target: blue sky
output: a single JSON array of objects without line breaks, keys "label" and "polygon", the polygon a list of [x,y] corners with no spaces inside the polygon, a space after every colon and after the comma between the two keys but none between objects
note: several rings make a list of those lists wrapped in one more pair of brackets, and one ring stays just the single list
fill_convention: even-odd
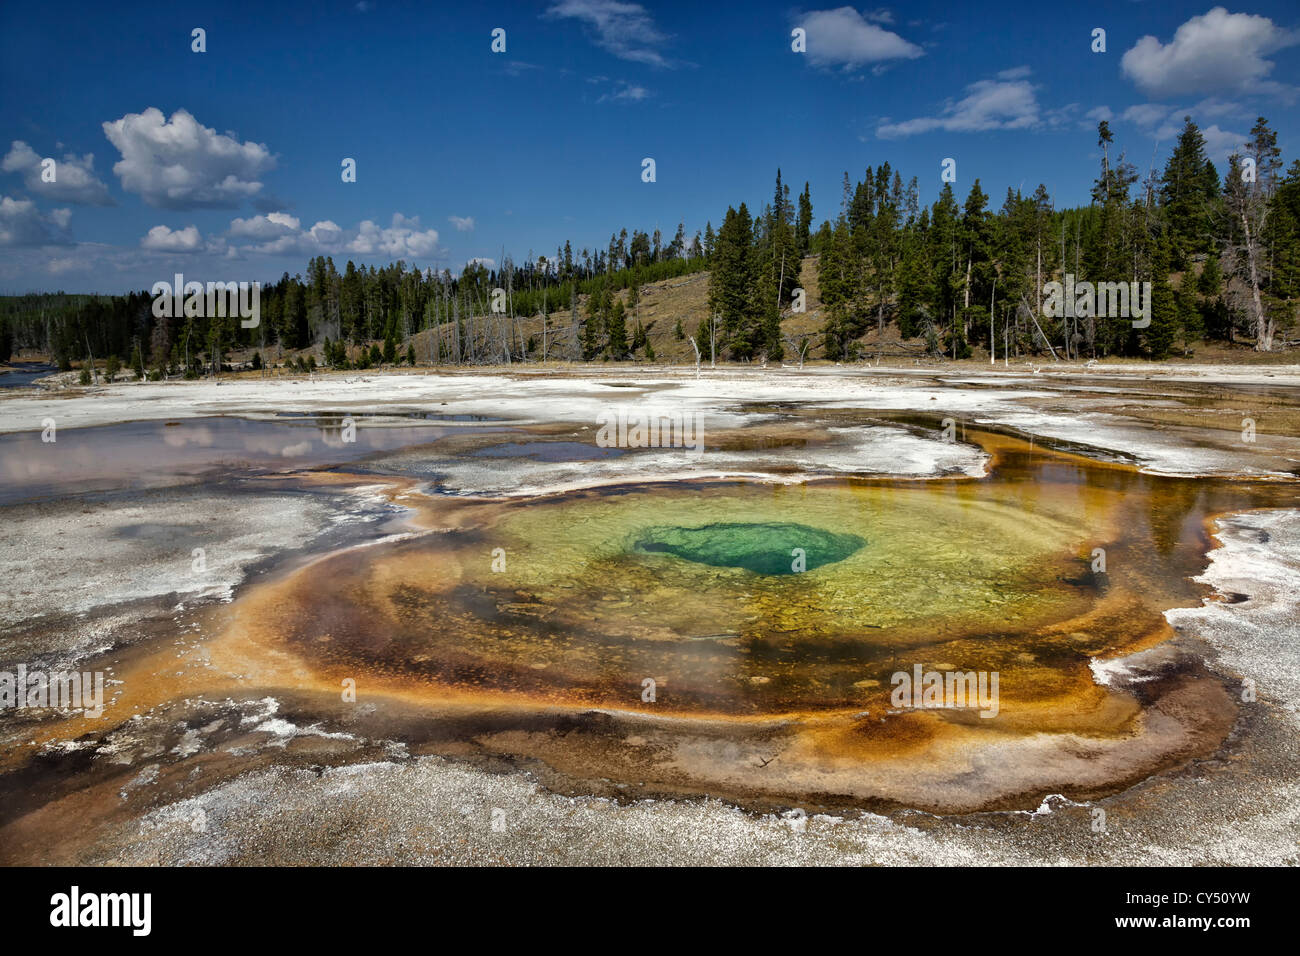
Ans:
[{"label": "blue sky", "polygon": [[[998,206],[1006,189],[1045,183],[1059,205],[1083,203],[1098,166],[1096,119],[1109,116],[1118,146],[1142,169],[1163,163],[1185,113],[1197,120],[1219,165],[1261,113],[1270,119],[1288,164],[1299,152],[1300,12],[1291,1],[1214,8],[1213,3],[924,3],[879,7],[791,6],[778,3],[638,3],[610,0],[465,4],[354,2],[287,4],[5,4],[0,19],[0,289],[123,292],[184,272],[189,279],[264,280],[303,270],[311,255],[383,265],[396,259],[455,272],[469,259],[550,255],[566,240],[595,249],[622,227],[672,234],[683,220],[689,236],[742,199],[756,208],[769,200],[778,165],[795,193],[809,180],[817,223],[838,213],[842,176],[885,161],[919,180],[923,202],[936,198],[943,158],[956,158],[959,198],[977,177]],[[344,157],[357,160],[357,182],[340,181]],[[792,52],[791,29],[805,29],[807,52]],[[55,159],[56,182],[41,181],[41,159]],[[1092,30],[1106,30],[1106,53],[1092,53]],[[655,158],[656,182],[641,182],[644,157]],[[506,52],[491,52],[494,28],[506,30]],[[206,30],[206,53],[191,51],[195,27]]]}]

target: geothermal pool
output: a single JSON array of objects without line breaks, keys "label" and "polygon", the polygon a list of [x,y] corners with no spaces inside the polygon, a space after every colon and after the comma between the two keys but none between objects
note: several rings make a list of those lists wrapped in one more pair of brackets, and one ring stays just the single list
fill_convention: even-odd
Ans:
[{"label": "geothermal pool", "polygon": [[[356,493],[384,503],[385,522],[340,522],[281,557],[269,556],[222,601],[183,601],[168,615],[166,587],[136,641],[113,652],[113,697],[102,721],[67,715],[25,716],[4,730],[10,743],[0,778],[14,813],[103,787],[124,794],[116,765],[148,770],[176,794],[280,763],[342,766],[396,753],[527,775],[553,794],[623,800],[716,798],[747,810],[1034,811],[1048,794],[1094,801],[1220,753],[1243,718],[1240,688],[1165,620],[1169,608],[1198,608],[1212,591],[1192,580],[1207,567],[1216,515],[1296,506],[1294,483],[1280,480],[1163,477],[997,429],[967,427],[961,447],[987,461],[982,478],[963,472],[919,479],[806,472],[807,456],[849,461],[862,434],[938,434],[939,415],[771,414],[760,423],[714,429],[706,454],[683,465],[662,450],[601,449],[587,428],[478,414],[359,416],[356,442],[341,441],[342,415],[191,418],[65,430],[57,440],[67,453],[65,470],[8,469],[1,490],[9,506],[75,492],[105,508],[136,506],[167,484],[306,504]],[[997,698],[926,704],[897,696],[900,675],[978,676]],[[112,535],[156,552],[185,526],[174,562],[185,565],[199,531],[176,517],[121,524]],[[600,480],[540,493],[515,487],[542,466]],[[48,645],[55,624],[8,632],[5,647]],[[47,452],[30,433],[0,439],[30,461]],[[709,471],[726,453],[745,456],[745,478]]]},{"label": "geothermal pool", "polygon": [[[994,475],[980,481],[818,481],[795,485],[713,482],[630,485],[509,502],[427,502],[447,530],[323,558],[271,591],[254,617],[311,665],[334,672],[374,669],[430,694],[471,689],[531,700],[670,713],[760,715],[853,709],[885,714],[891,675],[917,661],[949,669],[1000,670],[1007,700],[1070,707],[1098,695],[1088,663],[1160,640],[1165,608],[1199,602],[1202,590],[1189,580],[1204,567],[1209,516],[1223,509],[1262,506],[1280,497],[1275,487],[1155,478],[985,435],[1000,453]],[[647,676],[657,683],[654,707],[641,707],[642,683]]]},{"label": "geothermal pool", "polygon": [[[989,432],[969,432],[994,461],[985,479],[632,482],[547,495],[500,498],[441,494],[436,480],[397,479],[413,529],[392,538],[333,548],[248,587],[204,625],[210,661],[258,674],[257,682],[333,696],[349,685],[376,709],[445,722],[425,745],[431,752],[544,762],[580,792],[592,780],[619,780],[637,792],[715,795],[747,805],[815,799],[829,806],[909,805],[948,810],[1017,806],[1037,800],[1043,788],[1070,794],[1101,794],[1220,746],[1235,717],[1233,696],[1194,656],[1170,648],[1153,673],[1128,681],[1098,679],[1098,663],[1162,646],[1172,635],[1164,610],[1199,604],[1206,590],[1190,580],[1205,567],[1212,515],[1295,500],[1288,487],[1277,483],[1155,477]],[[997,674],[997,707],[980,709],[972,699],[941,707],[899,706],[896,674]],[[126,700],[142,706],[224,687],[210,669],[175,675],[169,653],[124,676]],[[476,454],[509,463],[550,457],[547,438],[475,434]],[[366,470],[378,457],[299,476],[300,488],[377,479]],[[448,452],[435,440],[404,452],[433,462]],[[572,459],[575,444],[557,437],[555,458]]]}]

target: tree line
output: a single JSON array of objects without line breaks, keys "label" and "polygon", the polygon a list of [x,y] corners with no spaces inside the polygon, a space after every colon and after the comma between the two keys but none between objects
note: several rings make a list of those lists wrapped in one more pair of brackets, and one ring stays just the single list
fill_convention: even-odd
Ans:
[{"label": "tree line", "polygon": [[[568,240],[553,255],[529,256],[523,263],[470,261],[460,272],[409,269],[403,260],[377,268],[315,256],[304,272],[262,286],[260,325],[244,330],[236,317],[154,318],[148,291],[116,296],[37,294],[0,298],[0,351],[35,348],[64,366],[111,357],[142,374],[199,374],[224,367],[233,351],[297,350],[320,347],[325,363],[346,368],[396,362],[482,364],[547,359],[654,359],[649,327],[640,323],[641,289],[649,283],[708,270],[708,314],[689,331],[678,316],[672,332],[708,360],[775,360],[819,346],[829,359],[850,360],[891,350],[963,359],[978,347],[994,355],[1051,355],[1072,359],[1120,355],[1163,359],[1206,339],[1247,342],[1260,352],[1291,344],[1300,294],[1300,160],[1283,173],[1277,135],[1260,116],[1243,153],[1231,157],[1222,176],[1207,155],[1204,136],[1188,117],[1164,168],[1140,179],[1103,120],[1096,135],[1102,162],[1087,206],[1058,209],[1042,184],[1028,197],[1010,187],[996,211],[977,178],[960,204],[949,181],[931,206],[921,206],[916,176],[907,181],[887,161],[855,182],[845,173],[838,215],[815,228],[809,183],[794,198],[779,169],[771,200],[754,214],[744,202],[727,208],[716,233],[711,222],[689,238],[683,223],[668,242],[657,230],[614,233],[606,248],[575,250]],[[1150,325],[1090,315],[1044,316],[1043,286],[1067,274],[1094,282],[1151,281]],[[798,335],[784,332],[782,322],[806,307],[804,260],[811,255],[820,294],[817,320]]]}]

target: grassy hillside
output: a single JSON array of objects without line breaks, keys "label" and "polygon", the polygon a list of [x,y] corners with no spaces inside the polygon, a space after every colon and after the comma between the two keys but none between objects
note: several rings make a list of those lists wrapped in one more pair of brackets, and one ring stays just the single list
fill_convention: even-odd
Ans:
[{"label": "grassy hillside", "polygon": [[[647,337],[659,362],[681,364],[694,362],[694,352],[689,340],[708,315],[709,272],[705,271],[646,284],[640,287],[640,303],[636,310],[629,310],[626,319],[629,339],[638,319],[647,330]],[[824,324],[817,275],[817,257],[807,257],[801,264],[801,284],[806,294],[806,310],[802,313],[784,312],[782,325],[785,335],[814,337],[814,344],[808,351],[808,359],[821,356],[818,333]],[[574,358],[576,330],[572,328],[570,311],[565,309],[549,315],[547,322],[547,354],[552,361]],[[540,360],[542,356],[543,324],[541,314],[518,319],[519,336],[534,340],[534,347],[529,354],[530,359]],[[414,336],[417,357],[422,363],[431,355],[434,330],[426,330]],[[580,296],[579,319],[585,319],[588,296]],[[680,339],[673,333],[679,320],[685,336]],[[445,323],[440,331],[445,343],[451,332]],[[792,348],[787,346],[787,361],[798,361]],[[476,317],[475,323],[493,322],[496,317]],[[628,294],[625,289],[616,296],[627,304]]]}]

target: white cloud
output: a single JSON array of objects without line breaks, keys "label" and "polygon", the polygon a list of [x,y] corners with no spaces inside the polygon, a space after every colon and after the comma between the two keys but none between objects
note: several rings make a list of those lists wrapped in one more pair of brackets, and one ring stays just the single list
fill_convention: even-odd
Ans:
[{"label": "white cloud", "polygon": [[1201,129],[1207,156],[1221,165],[1225,163],[1234,152],[1245,156],[1245,146],[1249,137],[1245,134],[1220,129],[1216,124]]},{"label": "white cloud", "polygon": [[1139,104],[1126,108],[1119,118],[1145,129],[1154,129],[1171,115],[1170,108],[1164,105],[1154,104]]},{"label": "white cloud", "polygon": [[1300,35],[1277,26],[1267,17],[1241,13],[1229,13],[1224,7],[1215,7],[1205,14],[1193,17],[1178,27],[1171,42],[1166,45],[1152,35],[1143,36],[1121,59],[1122,72],[1148,95],[1157,98],[1199,92],[1279,93],[1290,89],[1265,79],[1275,66],[1265,56],[1300,41]]},{"label": "white cloud", "polygon": [[1032,72],[1031,68],[1027,66],[1020,66],[1000,71],[995,75],[998,80],[1008,81],[1027,78]]},{"label": "white cloud", "polygon": [[[421,229],[418,217],[408,218],[396,212],[389,227],[382,227],[370,220],[363,221],[354,229],[346,230],[330,220],[317,221],[310,229],[303,230],[299,219],[284,213],[272,213],[267,215],[232,220],[230,237],[260,240],[251,244],[230,247],[238,254],[249,252],[277,256],[300,255],[305,256],[349,254],[411,259],[426,258],[440,254],[439,233],[432,229]],[[472,224],[472,218],[467,217],[461,220]]]},{"label": "white cloud", "polygon": [[1024,79],[1009,80],[981,80],[966,86],[966,96],[955,102],[949,101],[937,116],[915,118],[898,123],[884,122],[877,129],[877,136],[884,138],[897,138],[939,130],[947,132],[972,132],[1002,129],[1021,129],[1036,126],[1040,121],[1040,109],[1032,83]]},{"label": "white cloud", "polygon": [[651,95],[649,90],[642,86],[629,84],[625,81],[619,81],[619,87],[613,92],[603,94],[598,98],[597,103],[608,102],[630,101],[634,102],[644,100]]},{"label": "white cloud", "polygon": [[[307,255],[330,254],[343,251],[346,243],[346,235],[343,229],[330,220],[319,221],[306,231],[298,230],[298,220],[285,216],[294,224],[291,231],[283,232],[277,237],[261,243],[240,248],[268,255]],[[232,235],[236,234],[232,222]],[[241,219],[234,222],[246,222]]]},{"label": "white cloud", "polygon": [[51,276],[63,275],[83,271],[90,265],[86,260],[74,257],[57,257],[49,260],[45,269]]},{"label": "white cloud", "polygon": [[651,16],[641,4],[616,0],[562,0],[548,9],[547,15],[554,18],[572,18],[584,23],[590,30],[595,44],[618,58],[662,67],[671,65],[657,49],[668,39],[655,25]]},{"label": "white cloud", "polygon": [[176,110],[168,121],[159,109],[151,107],[138,114],[128,114],[118,120],[102,124],[106,135],[123,157],[112,168],[126,190],[139,194],[147,204],[160,208],[185,209],[235,206],[258,193],[263,187],[258,177],[276,164],[265,144],[239,142],[234,133],[220,134],[200,124],[187,110]]},{"label": "white cloud", "polygon": [[394,212],[391,227],[384,228],[369,220],[361,222],[356,236],[348,246],[348,251],[364,255],[382,254],[394,259],[432,256],[438,251],[438,234],[436,230],[419,230],[419,217],[408,218]]},{"label": "white cloud", "polygon": [[202,247],[202,238],[196,226],[191,225],[179,230],[173,230],[163,224],[151,228],[146,236],[142,238],[140,243],[142,248],[154,251],[171,252],[196,252]]},{"label": "white cloud", "polygon": [[503,71],[509,76],[516,77],[533,70],[542,70],[541,66],[527,62],[521,61],[508,61],[502,67]]},{"label": "white cloud", "polygon": [[816,66],[842,66],[849,71],[888,60],[917,58],[925,55],[922,49],[896,34],[868,21],[872,15],[866,18],[851,6],[836,9],[810,12],[795,20],[793,25],[805,28],[807,44],[806,56]]},{"label": "white cloud", "polygon": [[1194,107],[1193,112],[1199,116],[1224,116],[1237,115],[1244,118],[1256,116],[1255,114],[1244,109],[1240,103],[1222,100],[1212,97],[1201,101]]},{"label": "white cloud", "polygon": [[47,215],[40,212],[33,201],[0,196],[0,246],[9,247],[70,244],[71,238],[68,228],[72,211],[66,208],[53,210]]},{"label": "white cloud", "polygon": [[[1139,104],[1125,109],[1118,118],[1134,125],[1144,134],[1159,143],[1169,143],[1175,140],[1182,131],[1187,117],[1214,116],[1231,112],[1242,113],[1236,105],[1209,99],[1190,109],[1157,104]],[[1222,129],[1216,124],[1205,126],[1198,124],[1205,143],[1206,155],[1217,163],[1223,164],[1234,151],[1241,151],[1247,135]]]},{"label": "white cloud", "polygon": [[266,215],[258,215],[245,219],[237,218],[232,221],[230,231],[231,236],[263,240],[275,239],[298,232],[300,228],[300,220],[283,212],[273,212]]},{"label": "white cloud", "polygon": [[453,215],[448,217],[448,221],[452,223],[459,232],[473,231],[475,227],[475,219],[472,217],[461,217]]},{"label": "white cloud", "polygon": [[108,206],[116,204],[108,193],[106,184],[95,175],[93,168],[94,156],[89,153],[80,158],[71,153],[65,154],[62,160],[56,160],[54,168],[55,182],[43,182],[42,158],[26,142],[15,140],[0,165],[4,172],[21,172],[24,185],[29,191],[45,199],[91,205]]}]

